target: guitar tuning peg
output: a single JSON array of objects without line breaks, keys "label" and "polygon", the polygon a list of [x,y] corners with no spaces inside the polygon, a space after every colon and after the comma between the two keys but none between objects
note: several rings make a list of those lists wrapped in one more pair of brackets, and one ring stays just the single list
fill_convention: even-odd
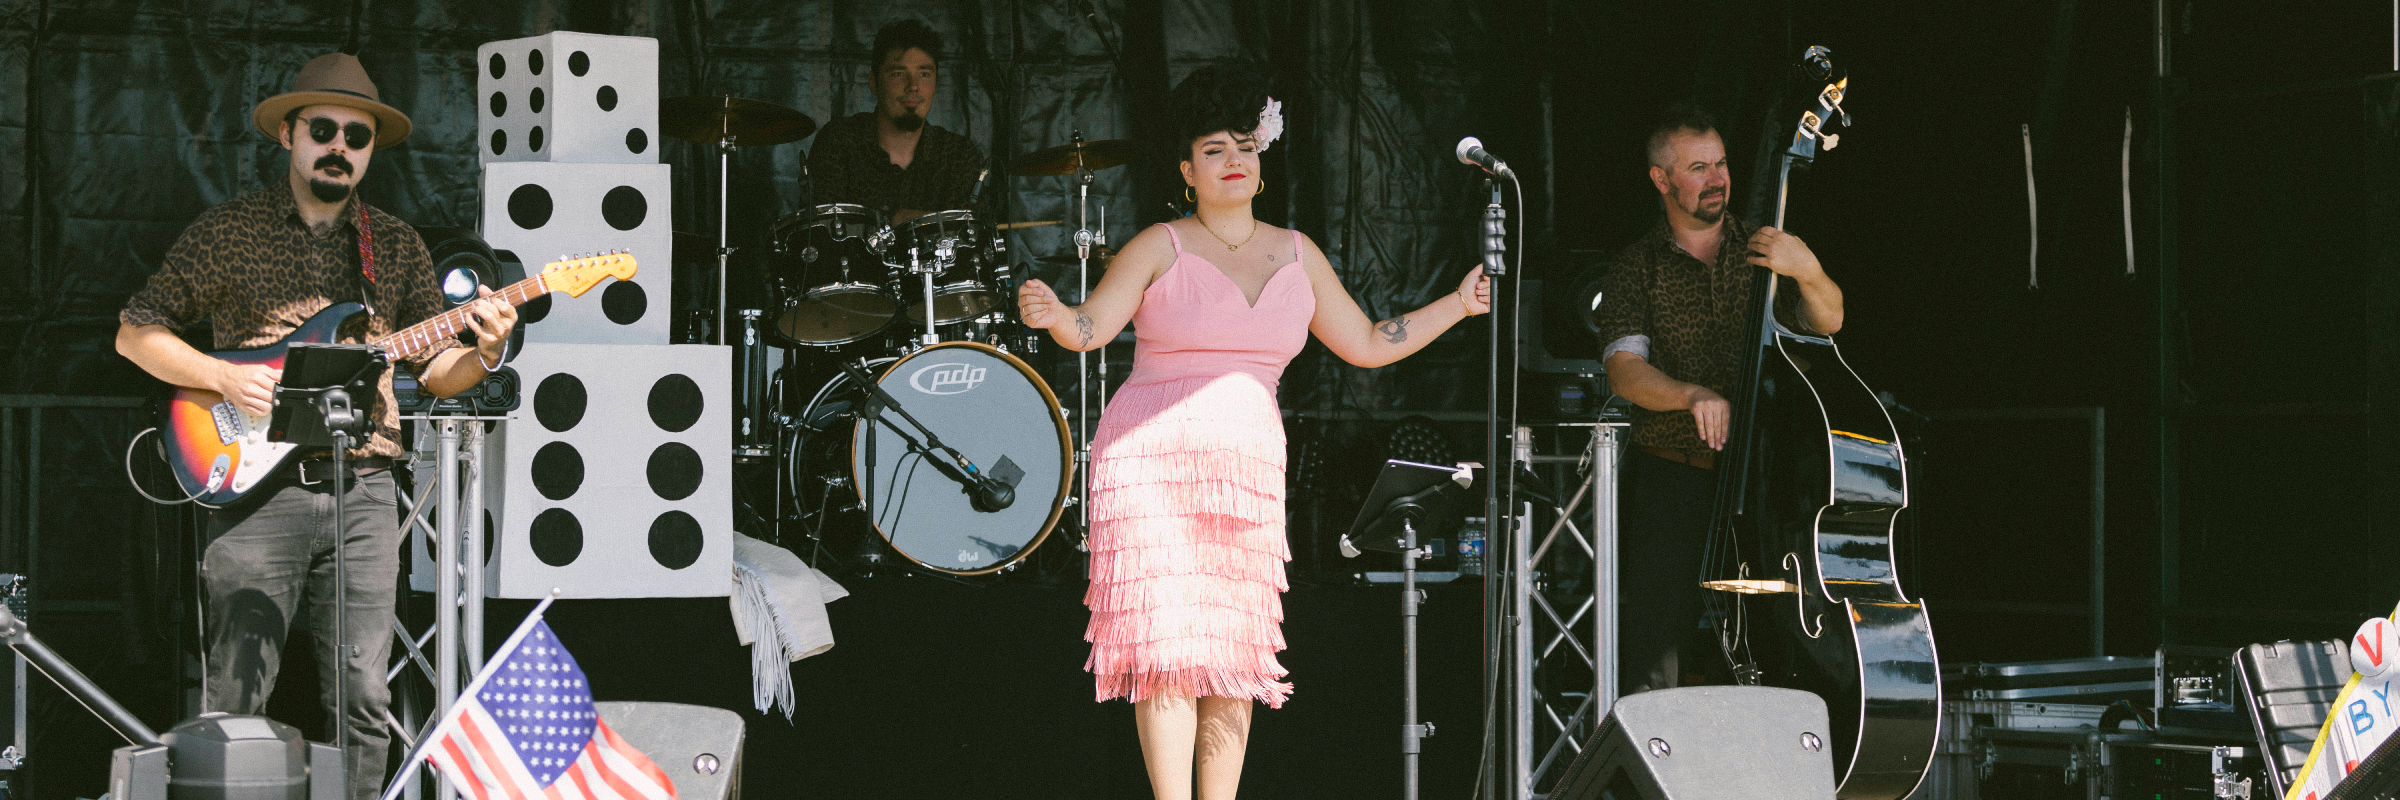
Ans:
[{"label": "guitar tuning peg", "polygon": [[1837,148],[1840,137],[1838,134],[1827,132],[1820,132],[1826,150],[1831,150]]}]

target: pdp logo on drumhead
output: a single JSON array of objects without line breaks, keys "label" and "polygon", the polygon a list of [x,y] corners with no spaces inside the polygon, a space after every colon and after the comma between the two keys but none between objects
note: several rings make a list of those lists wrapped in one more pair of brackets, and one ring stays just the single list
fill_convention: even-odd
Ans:
[{"label": "pdp logo on drumhead", "polygon": [[963,363],[939,363],[920,368],[911,374],[909,382],[914,389],[922,393],[934,395],[947,395],[965,393],[984,381],[988,373],[988,368],[971,366]]}]

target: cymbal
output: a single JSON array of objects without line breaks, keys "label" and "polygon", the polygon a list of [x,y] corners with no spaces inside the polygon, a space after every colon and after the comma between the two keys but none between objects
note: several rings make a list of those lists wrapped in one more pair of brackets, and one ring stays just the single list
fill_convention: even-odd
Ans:
[{"label": "cymbal", "polygon": [[[1081,261],[1071,252],[1063,255],[1044,256],[1038,257],[1034,260],[1044,263],[1052,264],[1075,265]],[[1092,251],[1092,260],[1097,263],[1106,264],[1117,252],[1107,247],[1095,247]]]},{"label": "cymbal", "polygon": [[994,226],[996,230],[1006,230],[1063,224],[1063,220],[1036,220],[1019,222],[1003,223]]},{"label": "cymbal", "polygon": [[662,98],[659,102],[660,130],[664,135],[704,144],[714,144],[724,137],[736,146],[761,146],[787,143],[805,138],[816,132],[816,123],[803,112],[771,102],[719,95]]},{"label": "cymbal", "polygon": [[1051,147],[1016,156],[1009,164],[1009,174],[1020,176],[1060,176],[1077,174],[1081,170],[1098,170],[1122,165],[1135,160],[1139,153],[1136,141],[1131,139],[1093,140]]}]

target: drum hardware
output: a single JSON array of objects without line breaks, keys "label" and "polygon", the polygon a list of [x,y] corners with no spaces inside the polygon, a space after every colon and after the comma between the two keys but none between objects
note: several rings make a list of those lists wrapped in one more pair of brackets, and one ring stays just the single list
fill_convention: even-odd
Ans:
[{"label": "drum hardware", "polygon": [[770,352],[762,334],[763,310],[743,309],[737,313],[739,342],[733,353],[736,385],[734,456],[739,461],[757,461],[772,458],[780,431],[769,394]]},{"label": "drum hardware", "polygon": [[727,246],[727,196],[729,155],[736,146],[766,146],[796,141],[813,134],[817,126],[805,113],[773,103],[728,96],[688,96],[660,99],[660,131],[667,135],[715,147],[719,163],[718,242],[717,253],[716,344],[724,345],[728,319],[728,271],[731,248]]}]

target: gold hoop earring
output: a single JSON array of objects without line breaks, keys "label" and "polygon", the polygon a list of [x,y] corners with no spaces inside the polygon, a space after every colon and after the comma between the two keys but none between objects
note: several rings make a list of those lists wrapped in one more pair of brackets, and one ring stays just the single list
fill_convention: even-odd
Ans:
[{"label": "gold hoop earring", "polygon": [[1262,179],[1257,190],[1254,191],[1254,197],[1262,195],[1265,189],[1265,185]]},{"label": "gold hoop earring", "polygon": [[1188,202],[1196,204],[1196,195],[1194,191],[1194,187],[1187,185],[1186,193],[1187,201]]}]

